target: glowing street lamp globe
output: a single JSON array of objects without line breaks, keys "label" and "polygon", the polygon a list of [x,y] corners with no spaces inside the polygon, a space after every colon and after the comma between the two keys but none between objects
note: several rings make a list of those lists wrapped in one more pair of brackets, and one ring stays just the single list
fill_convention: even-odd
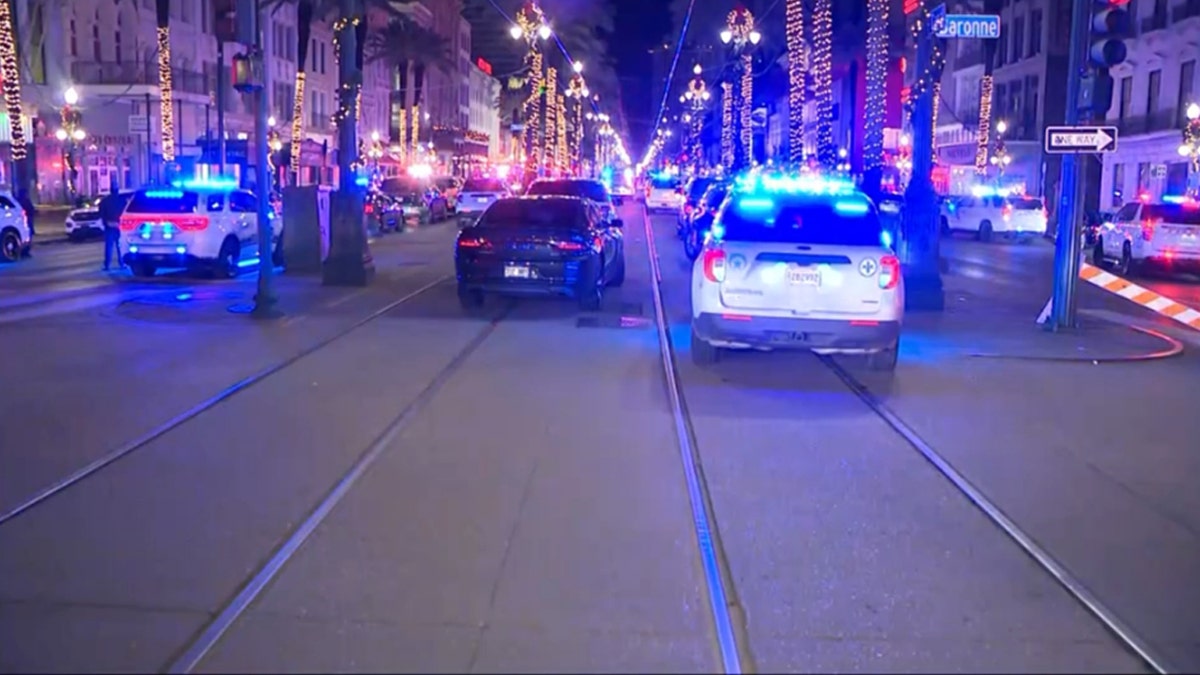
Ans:
[{"label": "glowing street lamp globe", "polygon": [[1191,103],[1186,110],[1186,115],[1189,120],[1195,120],[1200,119],[1200,103]]},{"label": "glowing street lamp globe", "polygon": [[538,33],[540,37],[544,40],[549,38],[552,34],[552,30],[548,24],[542,24],[538,29]]},{"label": "glowing street lamp globe", "polygon": [[55,138],[60,141],[65,141],[68,137],[68,132],[64,129],[60,128],[55,131]]},{"label": "glowing street lamp globe", "polygon": [[518,25],[513,24],[509,30],[510,35],[514,40],[518,40],[524,37],[524,32],[522,28]]},{"label": "glowing street lamp globe", "polygon": [[80,97],[78,91],[73,87],[68,87],[64,92],[64,100],[67,105],[74,106],[79,102]]},{"label": "glowing street lamp globe", "polygon": [[722,42],[727,44],[732,41],[733,37],[732,31],[728,29],[725,29],[720,32],[720,38]]}]

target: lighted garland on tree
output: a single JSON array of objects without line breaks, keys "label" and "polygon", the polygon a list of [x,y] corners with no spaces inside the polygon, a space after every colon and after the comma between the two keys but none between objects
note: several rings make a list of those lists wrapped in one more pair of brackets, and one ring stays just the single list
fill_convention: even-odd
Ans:
[{"label": "lighted garland on tree", "polygon": [[541,143],[543,80],[543,58],[541,52],[537,50],[532,50],[529,56],[530,65],[529,70],[530,97],[526,100],[525,111],[525,151],[527,162],[531,168],[535,168],[540,163],[542,154]]},{"label": "lighted garland on tree", "polygon": [[396,140],[396,144],[399,149],[400,160],[402,164],[406,164],[408,157],[408,109],[402,106],[398,113],[398,134]]},{"label": "lighted garland on tree", "polygon": [[10,137],[10,157],[15,162],[24,161],[27,156],[27,140],[24,134],[20,77],[16,40],[16,33],[11,4],[6,0],[0,0],[0,75],[3,81],[3,91],[5,107],[8,117]]},{"label": "lighted garland on tree", "polygon": [[986,173],[988,161],[994,81],[992,75],[983,75],[980,84],[980,105],[977,132],[977,146],[975,160],[975,170],[978,175],[982,175]]},{"label": "lighted garland on tree", "polygon": [[557,147],[557,112],[556,108],[557,98],[557,69],[552,66],[546,69],[545,90],[545,131],[543,164],[553,169],[556,163]]},{"label": "lighted garland on tree", "polygon": [[[937,98],[940,94],[940,79],[945,64],[944,43],[943,39],[932,38],[930,46],[931,50],[931,56],[927,69],[923,72],[918,74],[910,89],[907,108],[910,115],[918,100],[923,96],[931,94],[935,97],[933,109],[935,120],[937,112]],[[914,42],[924,39],[924,27],[929,15],[929,8],[923,4],[918,15],[911,23],[911,36]]]},{"label": "lighted garland on tree", "polygon": [[556,127],[558,132],[557,145],[557,162],[561,171],[566,171],[569,166],[569,147],[567,137],[566,107],[565,98],[561,93],[557,97],[556,107],[557,109],[557,118]]},{"label": "lighted garland on tree", "polygon": [[804,111],[807,83],[807,45],[805,33],[804,0],[787,0],[785,32],[788,63],[789,90],[788,94],[789,138],[789,160],[798,164],[803,160],[804,122]]},{"label": "lighted garland on tree", "polygon": [[[357,121],[358,108],[361,98],[361,84],[343,82],[340,86],[338,100],[338,107],[334,115],[334,123],[340,125],[353,115]],[[343,31],[357,28],[361,20],[359,17],[343,17],[335,21],[333,27],[333,49],[335,64],[340,61],[340,47]]]},{"label": "lighted garland on tree", "polygon": [[941,91],[941,81],[934,82],[932,95],[934,104],[931,111],[931,146],[936,149],[936,131],[938,120],[938,114],[940,109]]},{"label": "lighted garland on tree", "polygon": [[722,82],[722,119],[721,142],[721,152],[722,164],[728,167],[733,164],[733,97],[732,84],[728,82]]},{"label": "lighted garland on tree", "polygon": [[751,55],[747,54],[742,57],[742,69],[740,85],[740,97],[739,122],[740,142],[743,149],[745,163],[753,165],[753,139],[752,116],[753,92],[753,63]]},{"label": "lighted garland on tree", "polygon": [[828,169],[834,168],[838,162],[837,150],[833,139],[832,114],[832,0],[815,0],[813,23],[813,50],[812,65],[814,93],[816,101],[818,158],[821,164]]},{"label": "lighted garland on tree", "polygon": [[864,169],[869,171],[881,167],[883,163],[883,148],[886,105],[886,83],[888,56],[888,41],[887,36],[888,18],[888,0],[868,0],[868,21],[866,45],[867,51],[864,156]]},{"label": "lighted garland on tree", "polygon": [[169,17],[169,0],[156,0],[156,22],[158,82],[160,90],[160,129],[163,162],[173,162],[175,158],[175,141],[171,60]]}]

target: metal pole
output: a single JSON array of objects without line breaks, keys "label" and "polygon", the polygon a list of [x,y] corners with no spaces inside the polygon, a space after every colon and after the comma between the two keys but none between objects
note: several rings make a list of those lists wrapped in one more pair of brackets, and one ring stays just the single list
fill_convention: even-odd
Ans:
[{"label": "metal pole", "polygon": [[148,182],[153,181],[153,147],[151,129],[151,97],[149,93],[145,93],[146,139],[147,148],[146,150],[147,166],[147,172],[146,177]]},{"label": "metal pole", "polygon": [[224,175],[226,161],[225,122],[225,112],[227,105],[227,79],[225,52],[225,44],[223,40],[218,40],[217,45],[217,124],[218,146],[218,175]]},{"label": "metal pole", "polygon": [[[901,246],[904,269],[906,306],[911,309],[940,311],[944,309],[944,290],[940,272],[940,251],[937,197],[931,180],[933,143],[934,82],[929,82],[916,98],[911,116],[912,136],[912,173],[905,195],[907,210],[902,224],[903,232]],[[929,21],[925,20],[923,30],[917,41],[917,73],[930,73],[933,56],[933,40],[937,38],[932,34]]]},{"label": "metal pole", "polygon": [[268,138],[269,94],[271,86],[270,68],[266,64],[268,49],[262,0],[255,0],[255,29],[257,56],[263,60],[261,88],[256,96],[255,135],[257,215],[259,270],[253,315],[260,318],[270,318],[280,315],[275,306],[277,302],[273,286],[274,271],[273,256],[273,214],[270,201],[271,193],[271,176],[268,165],[269,157]]},{"label": "metal pole", "polygon": [[[1052,330],[1060,330],[1074,326],[1076,322],[1076,296],[1081,251],[1080,230],[1077,222],[1082,212],[1079,206],[1084,194],[1080,158],[1068,153],[1062,158],[1055,256],[1055,273],[1052,300],[1051,320],[1046,325]],[[1069,47],[1065,124],[1072,127],[1080,121],[1079,102],[1084,59],[1090,27],[1090,10],[1092,6],[1089,0],[1074,0]]]}]

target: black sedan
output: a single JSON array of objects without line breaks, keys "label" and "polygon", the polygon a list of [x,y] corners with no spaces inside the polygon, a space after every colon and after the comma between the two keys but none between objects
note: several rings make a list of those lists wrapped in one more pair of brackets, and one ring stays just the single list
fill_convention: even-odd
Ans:
[{"label": "black sedan", "polygon": [[547,196],[500,199],[492,204],[477,222],[460,233],[456,245],[456,268],[460,301],[465,309],[482,305],[485,293],[574,297],[585,312],[600,309],[604,288],[622,285],[626,273],[621,219],[608,220],[595,204],[575,197]]}]

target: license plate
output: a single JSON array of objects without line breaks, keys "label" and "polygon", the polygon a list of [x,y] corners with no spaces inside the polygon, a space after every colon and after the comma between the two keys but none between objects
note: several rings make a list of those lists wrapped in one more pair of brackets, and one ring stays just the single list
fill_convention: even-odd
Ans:
[{"label": "license plate", "polygon": [[505,266],[504,275],[507,278],[529,278],[530,274],[530,271],[528,267],[520,266]]},{"label": "license plate", "polygon": [[789,283],[793,285],[810,286],[820,286],[821,282],[820,271],[813,269],[792,269],[788,271],[788,277]]},{"label": "license plate", "polygon": [[477,197],[476,200],[477,203],[487,203],[490,199],[486,197]]}]

